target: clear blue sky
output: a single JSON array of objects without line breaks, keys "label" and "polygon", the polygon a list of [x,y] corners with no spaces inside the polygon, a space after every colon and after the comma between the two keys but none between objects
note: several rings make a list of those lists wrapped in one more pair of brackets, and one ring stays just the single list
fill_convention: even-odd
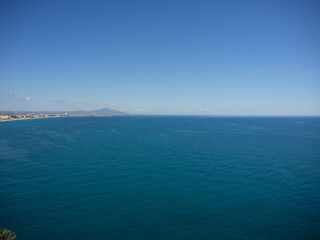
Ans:
[{"label": "clear blue sky", "polygon": [[111,1],[51,0],[0,0],[0,110],[60,110],[97,109],[105,106],[120,110],[145,114],[291,115],[320,115],[320,1],[315,0],[285,1],[277,0],[195,1],[179,0],[129,1],[115,0]]}]

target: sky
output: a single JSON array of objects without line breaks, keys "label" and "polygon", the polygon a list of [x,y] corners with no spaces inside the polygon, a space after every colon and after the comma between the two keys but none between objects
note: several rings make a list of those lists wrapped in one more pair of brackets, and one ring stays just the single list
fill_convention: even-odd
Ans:
[{"label": "sky", "polygon": [[240,0],[209,1],[197,0],[144,0],[106,0],[102,1],[92,0],[0,0],[0,110],[31,110],[35,111],[48,110],[91,110],[106,107],[137,114],[227,115],[320,115],[320,1],[314,0]]}]

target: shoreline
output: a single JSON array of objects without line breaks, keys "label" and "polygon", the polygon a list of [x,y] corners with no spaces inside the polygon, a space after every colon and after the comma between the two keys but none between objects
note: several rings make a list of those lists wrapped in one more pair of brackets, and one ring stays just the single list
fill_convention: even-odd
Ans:
[{"label": "shoreline", "polygon": [[26,118],[12,119],[0,120],[0,122],[8,122],[13,121],[26,120],[37,119],[52,118],[58,118],[56,117],[43,117],[39,118]]},{"label": "shoreline", "polygon": [[126,115],[98,115],[94,116],[90,115],[81,115],[77,116],[55,116],[43,117],[27,118],[16,118],[6,119],[0,120],[0,124],[2,122],[7,122],[23,120],[41,119],[56,118],[65,118],[82,117],[105,117],[122,116],[128,116]]}]

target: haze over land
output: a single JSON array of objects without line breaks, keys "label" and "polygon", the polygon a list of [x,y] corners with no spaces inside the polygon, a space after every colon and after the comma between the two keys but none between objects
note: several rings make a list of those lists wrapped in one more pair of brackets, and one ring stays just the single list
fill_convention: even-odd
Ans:
[{"label": "haze over land", "polygon": [[68,0],[48,1],[0,1],[0,110],[57,111],[92,110],[107,107],[123,112],[146,114],[253,115],[320,115],[320,2],[315,0],[281,1],[135,1],[72,1]]},{"label": "haze over land", "polygon": [[69,111],[32,111],[28,110],[22,111],[0,111],[0,114],[15,114],[13,113],[22,114],[66,114],[64,113],[73,114],[96,114],[103,115],[101,114],[108,115],[120,115],[127,114],[129,113],[117,111],[109,108],[102,108],[104,109],[91,110],[87,110]]}]

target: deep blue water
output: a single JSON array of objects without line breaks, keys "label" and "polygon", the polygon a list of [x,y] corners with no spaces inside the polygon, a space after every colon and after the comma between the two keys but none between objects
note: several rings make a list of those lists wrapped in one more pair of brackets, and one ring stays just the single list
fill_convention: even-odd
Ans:
[{"label": "deep blue water", "polygon": [[17,121],[0,123],[0,226],[15,231],[18,240],[105,239],[116,240],[161,239],[165,240],[208,239],[291,239],[320,239],[320,118],[241,117],[135,117],[107,117],[55,118]]}]

